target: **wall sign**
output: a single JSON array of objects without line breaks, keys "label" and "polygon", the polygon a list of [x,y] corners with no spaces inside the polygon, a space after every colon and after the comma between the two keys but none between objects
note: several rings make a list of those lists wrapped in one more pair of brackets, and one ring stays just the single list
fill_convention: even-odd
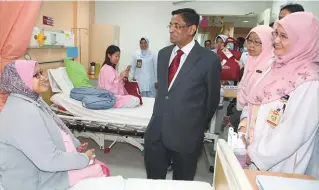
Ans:
[{"label": "wall sign", "polygon": [[43,25],[55,26],[54,25],[54,19],[52,17],[44,16],[43,17]]}]

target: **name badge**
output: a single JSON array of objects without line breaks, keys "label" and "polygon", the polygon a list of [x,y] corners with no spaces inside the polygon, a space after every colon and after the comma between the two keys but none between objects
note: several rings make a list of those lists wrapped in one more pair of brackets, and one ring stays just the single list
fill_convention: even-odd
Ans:
[{"label": "name badge", "polygon": [[280,120],[281,114],[280,110],[276,109],[271,109],[271,111],[270,111],[267,119],[267,123],[271,125],[273,128],[274,126],[274,128],[278,126]]},{"label": "name badge", "polygon": [[222,51],[225,55],[227,58],[228,59],[232,57],[234,55],[226,48],[225,47]]},{"label": "name badge", "polygon": [[137,59],[137,68],[141,68],[142,66],[142,59]]}]

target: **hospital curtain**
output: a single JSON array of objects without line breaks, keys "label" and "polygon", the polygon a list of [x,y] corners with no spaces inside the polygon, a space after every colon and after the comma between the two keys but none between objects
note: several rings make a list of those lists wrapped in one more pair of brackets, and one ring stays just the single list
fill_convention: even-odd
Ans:
[{"label": "hospital curtain", "polygon": [[[1,74],[6,64],[14,60],[21,58],[25,53],[28,47],[32,33],[34,27],[38,16],[39,8],[40,10],[41,1],[27,1],[29,0],[21,1],[9,1],[0,1],[0,72]],[[0,92],[0,112],[6,99],[7,95]]]}]

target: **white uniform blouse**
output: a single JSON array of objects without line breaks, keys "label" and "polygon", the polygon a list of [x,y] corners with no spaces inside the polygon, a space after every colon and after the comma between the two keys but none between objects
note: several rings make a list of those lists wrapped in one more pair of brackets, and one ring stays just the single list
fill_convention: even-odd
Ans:
[{"label": "white uniform blouse", "polygon": [[[297,173],[304,174],[310,159],[313,152],[315,135],[319,126],[319,81],[310,81],[301,85],[289,94],[289,99],[285,111],[281,116],[278,126],[274,127],[267,123],[268,116],[271,109],[275,109],[283,103],[278,100],[265,104],[261,105],[258,111],[254,132],[253,141],[248,147],[248,154],[257,167],[261,170],[265,170],[277,172]],[[250,118],[248,112],[251,109],[243,108],[242,117],[247,117],[248,122]],[[246,128],[247,132],[249,129],[249,123]]]}]

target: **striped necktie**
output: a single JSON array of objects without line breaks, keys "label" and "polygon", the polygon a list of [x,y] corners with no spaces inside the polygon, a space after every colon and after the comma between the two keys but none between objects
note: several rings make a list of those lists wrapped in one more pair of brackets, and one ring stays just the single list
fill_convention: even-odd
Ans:
[{"label": "striped necktie", "polygon": [[180,62],[181,58],[181,56],[185,53],[181,50],[179,50],[178,49],[177,54],[172,61],[172,63],[170,64],[168,76],[168,87],[169,87],[179,67]]}]

